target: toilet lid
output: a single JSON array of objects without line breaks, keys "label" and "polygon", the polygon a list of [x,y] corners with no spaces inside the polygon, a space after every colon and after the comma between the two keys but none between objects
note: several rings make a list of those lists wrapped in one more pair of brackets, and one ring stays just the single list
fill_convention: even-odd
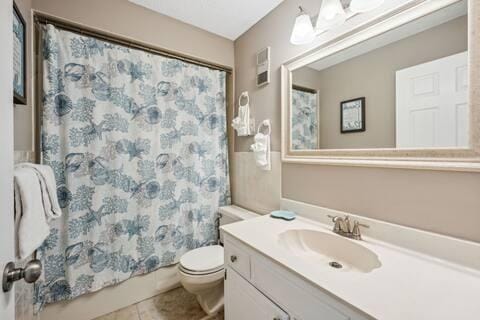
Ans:
[{"label": "toilet lid", "polygon": [[212,272],[217,270],[223,268],[224,262],[224,250],[222,246],[218,245],[213,245],[199,248],[192,250],[184,254],[180,259],[180,265],[184,268],[191,271],[200,272]]}]

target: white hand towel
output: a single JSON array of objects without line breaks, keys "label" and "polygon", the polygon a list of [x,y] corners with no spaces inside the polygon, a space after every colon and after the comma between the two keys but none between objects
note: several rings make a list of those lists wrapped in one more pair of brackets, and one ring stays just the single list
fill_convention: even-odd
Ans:
[{"label": "white hand towel", "polygon": [[16,256],[20,259],[24,259],[31,255],[43,242],[48,236],[50,232],[50,228],[48,224],[43,202],[42,189],[36,171],[30,168],[21,167],[17,167],[14,172],[15,196],[15,226],[17,227],[16,234]]},{"label": "white hand towel", "polygon": [[[250,149],[253,151],[256,163],[259,168],[266,171],[271,171],[271,156],[270,143],[271,125],[268,119],[262,122],[258,128],[257,133],[254,137],[254,141],[255,143],[251,145]],[[261,128],[265,127],[267,130],[266,134],[260,132]]]},{"label": "white hand towel", "polygon": [[42,193],[42,199],[45,212],[48,221],[59,218],[62,214],[62,212],[58,200],[56,186],[56,182],[53,170],[50,166],[36,164],[30,163],[17,164],[16,168],[29,168],[35,171],[39,181]]}]

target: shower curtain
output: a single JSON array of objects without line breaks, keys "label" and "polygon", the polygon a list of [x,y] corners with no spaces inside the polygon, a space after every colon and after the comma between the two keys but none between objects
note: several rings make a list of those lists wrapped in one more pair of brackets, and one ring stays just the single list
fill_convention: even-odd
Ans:
[{"label": "shower curtain", "polygon": [[313,149],[319,148],[318,129],[318,116],[317,93],[307,91],[293,88],[292,93],[292,149],[296,150]]},{"label": "shower curtain", "polygon": [[42,161],[53,168],[56,176],[58,198],[63,209],[63,217],[53,223],[50,236],[37,252],[44,265],[44,278],[35,288],[36,309],[40,310],[44,304],[76,297],[177,262],[182,254],[194,248],[216,243],[216,213],[219,206],[229,204],[229,185],[226,122],[226,73],[156,55],[58,29],[51,25],[45,25],[42,34],[43,77],[42,126]]}]

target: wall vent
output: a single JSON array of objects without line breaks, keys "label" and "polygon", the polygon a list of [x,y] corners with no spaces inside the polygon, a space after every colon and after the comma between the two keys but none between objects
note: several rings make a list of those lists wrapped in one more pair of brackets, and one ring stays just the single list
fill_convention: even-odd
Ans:
[{"label": "wall vent", "polygon": [[256,82],[258,87],[263,86],[269,83],[270,81],[270,47],[266,47],[257,53],[257,67]]}]

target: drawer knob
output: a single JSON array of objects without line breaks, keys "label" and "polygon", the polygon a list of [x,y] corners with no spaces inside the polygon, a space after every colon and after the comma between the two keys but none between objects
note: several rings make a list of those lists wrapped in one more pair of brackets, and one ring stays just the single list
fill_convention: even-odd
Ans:
[{"label": "drawer knob", "polygon": [[235,255],[231,255],[230,258],[231,262],[233,263],[237,261],[237,256]]}]

